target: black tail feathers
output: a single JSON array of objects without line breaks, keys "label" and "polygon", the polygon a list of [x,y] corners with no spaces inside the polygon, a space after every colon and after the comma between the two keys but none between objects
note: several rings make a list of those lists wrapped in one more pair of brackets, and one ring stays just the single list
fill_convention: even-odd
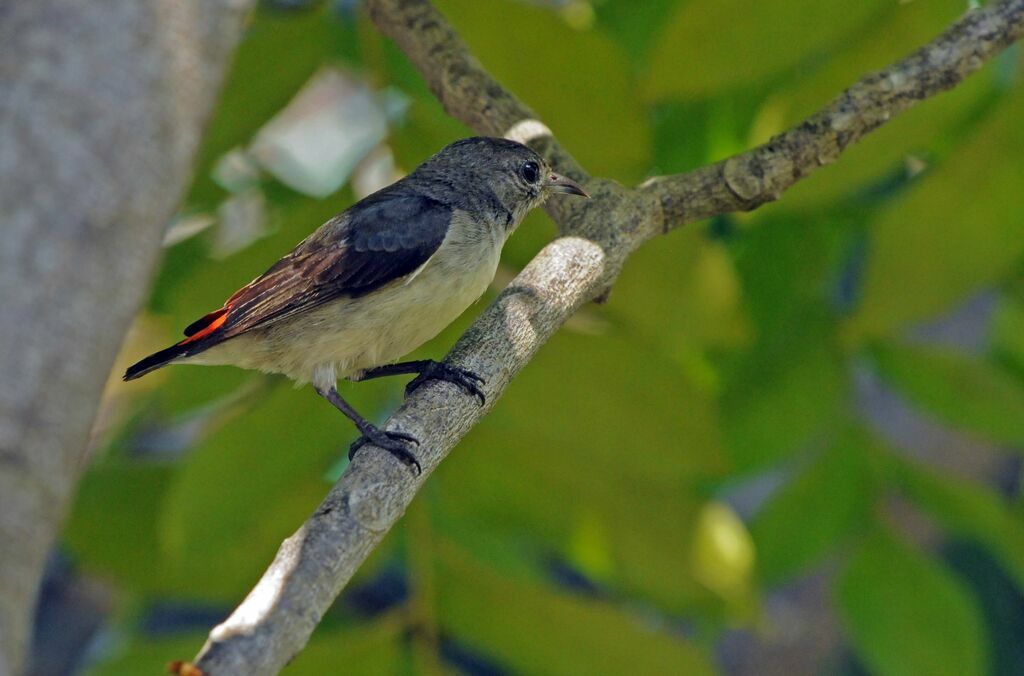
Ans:
[{"label": "black tail feathers", "polygon": [[162,367],[170,363],[176,359],[193,351],[195,346],[182,343],[179,343],[150,355],[129,367],[123,377],[125,381],[133,380]]},{"label": "black tail feathers", "polygon": [[186,339],[172,346],[150,355],[128,368],[123,377],[125,381],[132,380],[164,366],[181,357],[199,353],[225,339],[218,331],[226,322],[229,310],[226,306],[210,313],[188,326],[185,330]]}]

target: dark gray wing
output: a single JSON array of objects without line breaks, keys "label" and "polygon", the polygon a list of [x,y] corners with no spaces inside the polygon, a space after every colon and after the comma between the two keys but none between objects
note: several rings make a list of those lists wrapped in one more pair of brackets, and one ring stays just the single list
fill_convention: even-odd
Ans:
[{"label": "dark gray wing", "polygon": [[363,200],[324,226],[255,280],[229,298],[222,309],[209,314],[186,329],[188,340],[200,340],[211,345],[272,321],[307,311],[342,296],[359,297],[414,272],[435,253],[446,236],[451,218],[451,208],[433,199],[392,186]]}]

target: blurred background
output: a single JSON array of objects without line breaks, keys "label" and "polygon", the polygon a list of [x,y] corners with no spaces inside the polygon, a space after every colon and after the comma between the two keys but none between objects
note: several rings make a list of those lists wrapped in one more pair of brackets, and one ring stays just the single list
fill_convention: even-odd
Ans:
[{"label": "blurred background", "polygon": [[[693,225],[648,244],[629,261],[607,304],[585,308],[552,340],[429,481],[407,514],[353,580],[286,674],[1024,674],[1024,531],[1020,453],[1024,445],[1024,95],[1019,48],[1012,48],[957,88],[889,124],[770,206]],[[216,306],[330,217],[470,131],[446,116],[399,51],[375,31],[358,0],[263,2],[248,26],[206,135],[188,195],[167,231],[162,267],[113,371],[93,437],[92,459],[41,593],[30,673],[144,674],[194,655],[211,627],[230,612],[344,469],[354,428],[308,389],[229,368],[171,368],[129,385],[118,380],[126,364],[177,339],[181,328]],[[494,76],[532,107],[590,172],[633,185],[652,175],[686,171],[751,147],[796,123],[868,71],[882,68],[935,36],[968,7],[964,0],[759,0],[439,0],[435,2]],[[538,211],[508,243],[492,297],[556,232]],[[402,401],[401,378],[341,387],[356,408],[379,422]],[[441,358],[488,298],[415,356]]]}]

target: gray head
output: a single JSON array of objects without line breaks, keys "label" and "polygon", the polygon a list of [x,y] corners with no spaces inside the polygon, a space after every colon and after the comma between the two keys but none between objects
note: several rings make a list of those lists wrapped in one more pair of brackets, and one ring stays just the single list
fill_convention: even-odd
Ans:
[{"label": "gray head", "polygon": [[525,145],[507,139],[487,137],[472,137],[449,144],[421,165],[409,176],[424,193],[451,205],[475,213],[486,213],[510,227],[517,225],[531,208],[541,205],[553,192],[589,196],[576,182],[553,172],[543,158]]}]

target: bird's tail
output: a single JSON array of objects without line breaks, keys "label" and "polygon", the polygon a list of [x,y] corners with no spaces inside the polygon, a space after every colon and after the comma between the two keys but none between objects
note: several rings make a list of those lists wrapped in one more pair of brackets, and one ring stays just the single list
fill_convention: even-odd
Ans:
[{"label": "bird's tail", "polygon": [[227,308],[222,308],[206,315],[185,329],[185,333],[187,337],[178,343],[148,356],[129,367],[123,377],[125,381],[133,380],[173,362],[177,359],[199,353],[219,342],[217,334],[217,330],[221,328],[227,318]]},{"label": "bird's tail", "polygon": [[129,367],[123,377],[125,381],[133,380],[162,367],[189,353],[191,346],[187,345],[183,342],[171,346],[148,356]]}]

